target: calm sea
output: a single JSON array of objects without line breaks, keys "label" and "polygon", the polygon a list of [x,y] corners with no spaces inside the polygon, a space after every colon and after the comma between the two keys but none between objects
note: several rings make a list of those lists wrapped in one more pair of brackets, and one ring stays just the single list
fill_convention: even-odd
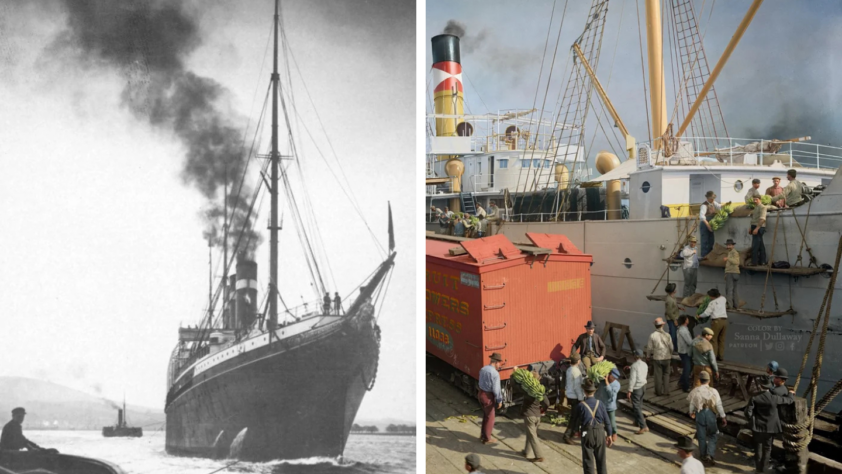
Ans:
[{"label": "calm sea", "polygon": [[164,433],[160,431],[145,431],[142,438],[103,438],[100,432],[88,431],[25,431],[27,438],[44,447],[55,448],[64,453],[106,460],[119,466],[128,474],[167,474],[174,473],[185,474],[238,473],[282,474],[393,474],[415,472],[416,438],[411,436],[387,436],[351,434],[342,459],[314,458],[264,463],[252,463],[169,456],[164,449]]}]

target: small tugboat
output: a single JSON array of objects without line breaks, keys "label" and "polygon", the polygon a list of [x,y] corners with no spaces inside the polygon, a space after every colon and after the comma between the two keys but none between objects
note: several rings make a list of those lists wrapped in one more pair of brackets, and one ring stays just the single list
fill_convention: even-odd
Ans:
[{"label": "small tugboat", "polygon": [[118,414],[117,424],[114,426],[103,427],[102,431],[103,437],[142,437],[142,427],[131,427],[127,425],[127,417],[123,417],[127,413],[125,407],[125,400],[122,409],[117,408]]}]

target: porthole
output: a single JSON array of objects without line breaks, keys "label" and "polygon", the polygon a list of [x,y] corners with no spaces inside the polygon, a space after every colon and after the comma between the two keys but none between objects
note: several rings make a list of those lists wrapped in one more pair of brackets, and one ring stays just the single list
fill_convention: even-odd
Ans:
[{"label": "porthole", "polygon": [[740,192],[743,188],[744,184],[741,180],[737,180],[734,184],[734,189],[736,192]]},{"label": "porthole", "polygon": [[651,186],[649,182],[648,181],[644,181],[642,184],[641,189],[644,193],[648,193],[648,192],[651,188]]},{"label": "porthole", "polygon": [[628,269],[630,269],[631,268],[633,264],[630,258],[625,258],[624,262],[624,266]]}]

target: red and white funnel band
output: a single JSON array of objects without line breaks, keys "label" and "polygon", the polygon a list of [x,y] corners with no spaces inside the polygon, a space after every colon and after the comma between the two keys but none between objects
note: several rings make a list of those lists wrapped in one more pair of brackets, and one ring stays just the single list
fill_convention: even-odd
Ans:
[{"label": "red and white funnel band", "polygon": [[462,68],[460,64],[452,61],[443,61],[432,65],[433,82],[436,86],[433,93],[443,91],[449,91],[456,87],[457,92],[463,92],[462,81]]}]

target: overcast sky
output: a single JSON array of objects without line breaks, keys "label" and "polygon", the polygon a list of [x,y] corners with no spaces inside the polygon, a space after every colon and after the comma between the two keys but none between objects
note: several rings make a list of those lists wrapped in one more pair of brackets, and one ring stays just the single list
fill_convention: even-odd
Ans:
[{"label": "overcast sky", "polygon": [[[138,108],[136,93],[147,94],[158,68],[174,67],[205,85],[219,84],[212,108],[250,145],[268,83],[271,64],[270,34],[273,1],[146,2],[153,15],[163,5],[175,12],[156,16],[165,26],[142,34],[138,44],[118,45],[91,32],[109,29],[117,43],[154,24],[132,21],[127,29],[112,23],[127,12],[103,0],[91,11],[70,7],[91,3],[66,0],[21,2],[0,0],[0,191],[0,257],[3,309],[0,321],[4,359],[0,374],[45,379],[113,399],[127,398],[128,403],[163,408],[167,364],[180,324],[195,324],[207,306],[209,257],[202,212],[216,200],[184,169],[190,147],[168,119],[155,122],[153,96]],[[415,419],[415,217],[401,212],[413,204],[415,125],[415,7],[412,1],[372,0],[354,2],[287,0],[282,5],[286,34],[300,72],[369,225],[384,247],[387,243],[387,200],[396,212],[398,259],[381,319],[383,339],[377,383],[363,403],[357,418]],[[358,285],[382,260],[372,238],[339,188],[303,127],[296,125],[303,170],[334,276],[329,289],[345,294]],[[287,209],[281,238],[280,291],[291,306],[312,295],[291,214]],[[291,67],[296,110],[324,154],[331,154],[295,66]],[[257,252],[261,292],[268,281],[268,234]],[[264,235],[268,216],[268,198],[256,222]],[[261,135],[259,153],[269,152],[268,132]],[[191,117],[183,127],[204,123]],[[331,158],[331,169],[340,176],[339,168]]]},{"label": "overcast sky", "polygon": [[[842,103],[839,84],[842,67],[842,4],[832,0],[812,1],[809,5],[781,0],[766,0],[715,84],[729,134],[734,137],[783,139],[811,135],[814,143],[842,146],[842,116],[838,112]],[[567,82],[567,76],[562,77],[572,42],[582,33],[590,1],[568,1],[566,14],[562,15],[566,2],[545,0],[513,3],[496,0],[483,1],[481,9],[474,1],[428,0],[425,46],[427,71],[431,65],[429,38],[443,31],[449,20],[459,21],[466,29],[461,43],[466,103],[473,113],[495,112],[501,109],[531,109],[535,97],[542,55],[552,15],[552,28],[537,105],[540,109],[559,25],[564,17],[556,64],[551,82],[548,104],[554,108],[559,87]],[[645,3],[628,0],[611,0],[602,46],[602,52],[597,73],[631,134],[641,141],[648,139],[638,35],[637,7],[643,20]],[[704,12],[699,20],[708,62],[712,69],[750,5],[751,1],[705,2],[695,0],[696,12],[704,4]],[[674,104],[670,64],[666,62],[668,113],[672,113]],[[607,145],[599,132],[591,157]],[[428,85],[426,107],[429,113],[431,92]],[[591,124],[587,136],[592,138],[595,125]],[[644,28],[642,39],[646,49],[646,33]]]}]

